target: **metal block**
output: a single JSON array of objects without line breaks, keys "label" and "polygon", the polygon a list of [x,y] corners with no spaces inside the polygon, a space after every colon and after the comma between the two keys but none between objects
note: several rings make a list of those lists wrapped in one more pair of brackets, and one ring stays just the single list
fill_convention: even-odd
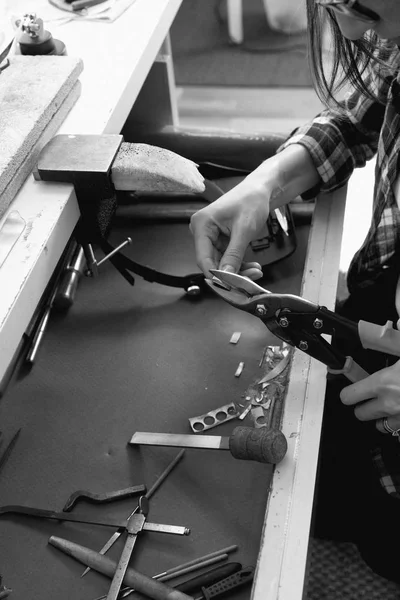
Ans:
[{"label": "metal block", "polygon": [[39,157],[36,169],[36,177],[42,180],[75,183],[86,176],[92,177],[102,175],[109,175],[111,168],[123,140],[123,136],[114,134],[104,134],[100,135],[57,135],[44,148]]}]

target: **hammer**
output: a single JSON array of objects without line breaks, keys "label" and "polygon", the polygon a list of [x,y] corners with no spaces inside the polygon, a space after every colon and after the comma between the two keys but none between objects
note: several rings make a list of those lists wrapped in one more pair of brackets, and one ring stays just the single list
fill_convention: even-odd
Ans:
[{"label": "hammer", "polygon": [[129,443],[133,445],[153,445],[204,449],[229,450],[234,459],[251,460],[263,463],[275,464],[280,462],[284,457],[287,451],[287,439],[280,430],[263,427],[258,429],[240,426],[235,428],[230,436],[199,436],[195,435],[141,432],[134,433]]}]

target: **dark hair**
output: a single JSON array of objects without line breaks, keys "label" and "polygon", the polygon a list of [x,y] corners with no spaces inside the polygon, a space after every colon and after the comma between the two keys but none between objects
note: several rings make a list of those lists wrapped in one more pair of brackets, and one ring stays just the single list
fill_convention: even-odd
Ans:
[{"label": "dark hair", "polygon": [[[382,67],[382,76],[384,76],[384,67],[389,66],[384,57],[389,57],[393,50],[393,46],[383,41],[373,32],[367,32],[360,40],[352,41],[345,38],[341,32],[333,12],[317,5],[314,0],[307,0],[308,33],[309,45],[309,59],[315,91],[320,99],[327,105],[338,105],[335,95],[345,84],[349,84],[356,90],[372,99],[379,101],[371,89],[366,86],[363,76],[373,60],[377,61]],[[326,73],[326,62],[323,55],[323,31],[325,27],[329,29],[332,45],[332,57],[330,61],[330,72]]]}]

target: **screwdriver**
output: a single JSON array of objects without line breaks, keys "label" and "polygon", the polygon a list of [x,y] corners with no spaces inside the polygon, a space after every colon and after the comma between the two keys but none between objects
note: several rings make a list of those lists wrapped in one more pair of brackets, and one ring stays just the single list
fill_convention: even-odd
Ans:
[{"label": "screwdriver", "polygon": [[129,443],[133,445],[150,445],[223,450],[229,450],[234,458],[245,460],[251,460],[263,463],[276,464],[284,458],[287,450],[287,442],[283,433],[279,430],[264,427],[257,429],[239,426],[235,428],[230,436],[202,436],[182,434],[139,432],[134,433]]}]

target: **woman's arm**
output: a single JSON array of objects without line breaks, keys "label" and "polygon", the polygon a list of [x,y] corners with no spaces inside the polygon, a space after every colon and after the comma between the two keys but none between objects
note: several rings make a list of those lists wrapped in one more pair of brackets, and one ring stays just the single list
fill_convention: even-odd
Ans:
[{"label": "woman's arm", "polygon": [[[209,269],[214,268],[228,269],[234,272],[241,270],[243,257],[250,242],[258,237],[267,220],[270,210],[287,203],[295,197],[318,184],[320,178],[307,150],[299,145],[292,145],[286,149],[265,161],[239,184],[216,201],[193,215],[191,222],[191,228],[194,238],[198,265],[206,275],[210,276]],[[260,269],[248,274],[254,278],[261,275]]]},{"label": "woman's arm", "polygon": [[[299,195],[310,198],[316,196],[319,191],[326,192],[332,191],[342,186],[347,182],[355,167],[362,167],[376,153],[386,105],[355,92],[342,103],[342,112],[327,110],[318,115],[311,123],[295,130],[291,136],[274,157],[269,158],[239,184],[211,205],[201,210],[192,217],[191,228],[194,238],[198,265],[208,277],[210,268],[228,268],[236,273],[240,270],[245,252],[250,242],[257,238],[265,224],[270,210],[289,202]],[[388,81],[378,77],[377,73],[371,73],[368,83],[374,93],[384,99],[389,85]],[[250,275],[262,276],[260,269]]]}]

